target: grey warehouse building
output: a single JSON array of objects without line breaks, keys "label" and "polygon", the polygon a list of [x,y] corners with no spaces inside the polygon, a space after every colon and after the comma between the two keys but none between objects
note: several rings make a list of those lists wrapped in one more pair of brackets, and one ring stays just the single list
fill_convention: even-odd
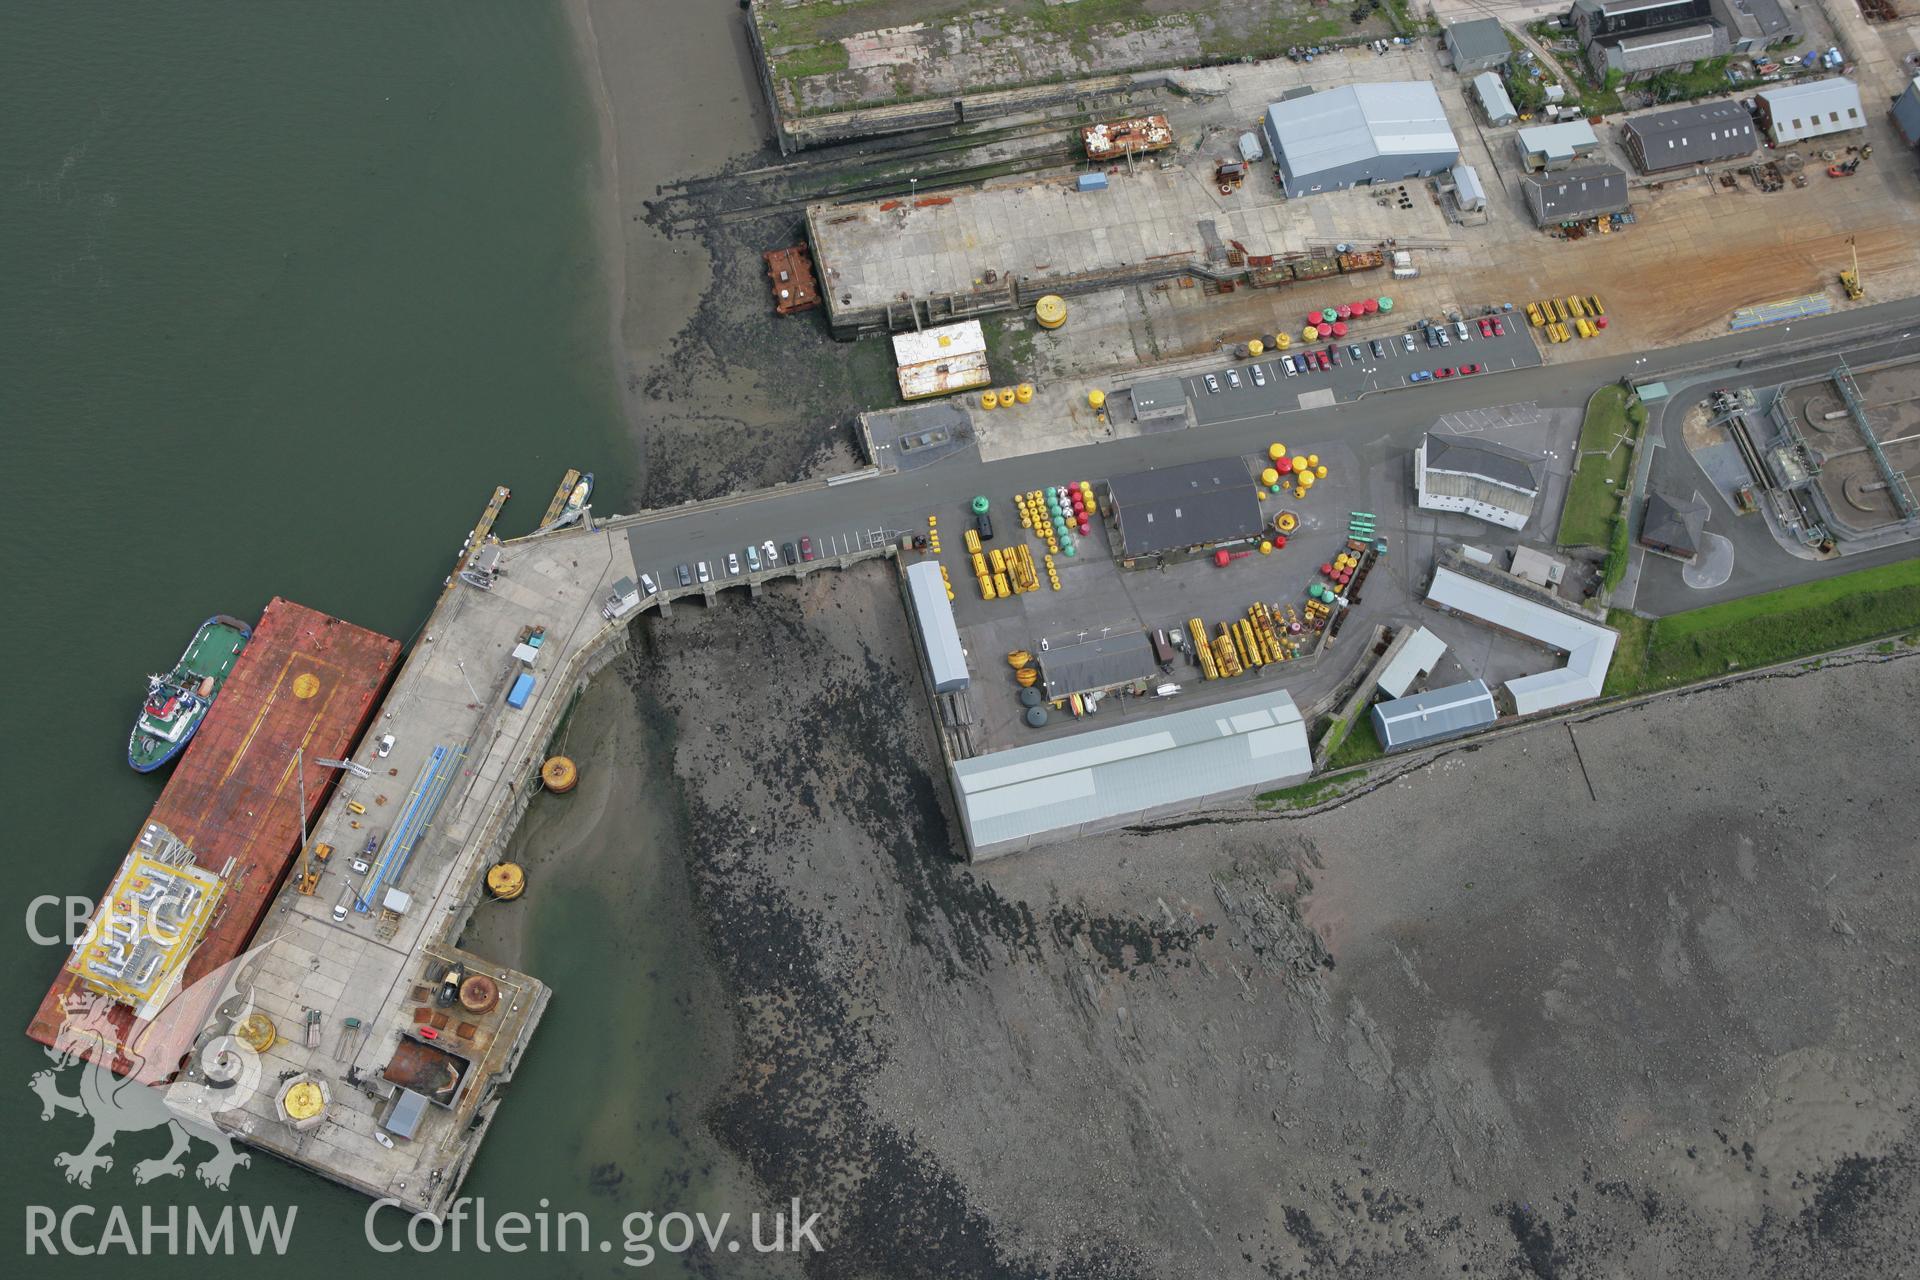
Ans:
[{"label": "grey warehouse building", "polygon": [[1723,101],[1672,108],[1628,119],[1622,127],[1622,143],[1642,173],[1656,173],[1714,163],[1749,156],[1759,144],[1751,113],[1737,102]]},{"label": "grey warehouse building", "polygon": [[1459,159],[1459,148],[1436,90],[1428,81],[1348,85],[1274,103],[1268,107],[1263,128],[1283,186],[1290,198],[1360,185],[1430,177],[1451,169]]},{"label": "grey warehouse building", "polygon": [[1133,716],[1109,726],[953,762],[949,773],[970,860],[978,861],[1040,845],[1186,811],[1207,800],[1243,797],[1255,790],[1290,785],[1312,773],[1312,754],[1302,716],[1287,691],[1277,690],[1157,716]]},{"label": "grey warehouse building", "polygon": [[1506,32],[1496,18],[1482,18],[1446,25],[1443,39],[1456,71],[1463,75],[1492,70],[1505,64],[1510,57],[1511,49]]},{"label": "grey warehouse building", "polygon": [[1116,534],[1117,557],[1122,567],[1169,562],[1258,539],[1265,523],[1256,488],[1243,459],[1225,458],[1154,469],[1112,477],[1108,482],[1108,507]]},{"label": "grey warehouse building", "polygon": [[1473,680],[1377,704],[1371,710],[1372,725],[1382,749],[1391,752],[1436,743],[1469,734],[1494,723],[1499,718],[1493,695],[1483,680]]},{"label": "grey warehouse building", "polygon": [[936,562],[923,560],[908,567],[905,575],[922,649],[927,656],[933,688],[939,694],[967,689],[970,683],[964,652],[943,578]]},{"label": "grey warehouse building", "polygon": [[1551,173],[1527,175],[1522,178],[1523,195],[1537,226],[1543,228],[1626,211],[1630,206],[1626,174],[1615,165],[1594,165]]},{"label": "grey warehouse building", "polygon": [[1162,378],[1137,383],[1130,390],[1136,420],[1146,422],[1172,418],[1184,418],[1187,410],[1186,392],[1182,383],[1178,378]]}]

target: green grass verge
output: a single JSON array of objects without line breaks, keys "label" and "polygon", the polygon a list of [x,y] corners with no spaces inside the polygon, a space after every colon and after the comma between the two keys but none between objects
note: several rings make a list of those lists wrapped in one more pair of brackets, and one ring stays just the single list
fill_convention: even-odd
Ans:
[{"label": "green grass verge", "polygon": [[1329,754],[1327,767],[1331,770],[1341,770],[1368,763],[1381,757],[1385,753],[1373,728],[1371,717],[1363,713]]},{"label": "green grass verge", "polygon": [[1629,410],[1630,392],[1617,384],[1598,389],[1590,399],[1580,435],[1576,470],[1563,507],[1557,540],[1564,547],[1608,544],[1620,502],[1617,491],[1625,485],[1634,451],[1619,441],[1623,434],[1637,435],[1645,420],[1644,408],[1636,405],[1638,425]]},{"label": "green grass verge", "polygon": [[1256,797],[1255,804],[1257,808],[1270,811],[1280,809],[1300,810],[1310,808],[1351,789],[1367,776],[1367,770],[1359,769],[1342,773],[1324,775],[1285,789],[1264,793]]},{"label": "green grass verge", "polygon": [[[1920,626],[1920,558],[1835,577],[1649,621],[1615,611],[1608,621],[1622,632],[1606,684],[1606,694],[1632,694],[1687,683],[1853,645]],[[1911,633],[1902,642],[1914,643]]]},{"label": "green grass verge", "polygon": [[846,47],[838,42],[826,42],[798,48],[772,58],[775,76],[787,80],[799,80],[817,76],[832,74],[849,69],[850,63]]}]

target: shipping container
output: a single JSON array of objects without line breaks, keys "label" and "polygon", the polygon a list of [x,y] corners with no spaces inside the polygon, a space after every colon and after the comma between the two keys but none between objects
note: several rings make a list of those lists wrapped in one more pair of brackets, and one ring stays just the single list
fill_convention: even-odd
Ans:
[{"label": "shipping container", "polygon": [[535,685],[535,677],[529,673],[522,673],[515,679],[506,699],[508,706],[515,709],[523,709],[529,700]]}]

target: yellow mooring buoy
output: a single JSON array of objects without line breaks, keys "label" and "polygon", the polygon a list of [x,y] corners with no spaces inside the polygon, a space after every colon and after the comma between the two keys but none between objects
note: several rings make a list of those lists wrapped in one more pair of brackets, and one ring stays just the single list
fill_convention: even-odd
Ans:
[{"label": "yellow mooring buoy", "polygon": [[564,793],[573,789],[578,782],[578,772],[575,764],[569,757],[558,755],[547,760],[541,768],[542,781],[547,790],[557,793]]},{"label": "yellow mooring buoy", "polygon": [[502,861],[488,871],[486,879],[487,888],[491,896],[500,901],[512,901],[524,893],[526,885],[524,870],[517,863]]}]

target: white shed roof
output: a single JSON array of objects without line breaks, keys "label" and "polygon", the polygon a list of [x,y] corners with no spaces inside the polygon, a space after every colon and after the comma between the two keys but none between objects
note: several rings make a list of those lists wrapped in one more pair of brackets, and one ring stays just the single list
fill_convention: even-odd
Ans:
[{"label": "white shed roof", "polygon": [[1416,679],[1422,674],[1431,672],[1448,647],[1433,633],[1422,626],[1414,631],[1406,644],[1386,666],[1378,682],[1378,689],[1389,698],[1398,699],[1403,697]]},{"label": "white shed roof", "polygon": [[1524,715],[1599,697],[1618,637],[1615,631],[1443,567],[1437,569],[1426,601],[1566,653],[1566,665],[1551,671],[1518,678],[1505,683],[1519,714]]},{"label": "white shed roof", "polygon": [[921,561],[908,567],[906,579],[936,692],[949,692],[968,687],[969,679],[964,653],[939,565],[932,561]]},{"label": "white shed roof", "polygon": [[1312,772],[1312,755],[1301,715],[1287,691],[1275,690],[1223,703],[1127,721],[1108,727],[958,761],[952,769],[963,822],[975,849],[1118,819],[1170,804],[1296,780]]},{"label": "white shed roof", "polygon": [[982,325],[977,319],[894,335],[892,341],[897,365],[906,366],[932,360],[943,360],[968,354],[985,353],[986,347]]},{"label": "white shed roof", "polygon": [[1843,111],[1850,106],[1857,110],[1861,107],[1860,93],[1854,82],[1843,77],[1825,79],[1763,88],[1754,95],[1768,102],[1776,117],[1787,108],[1803,111]]},{"label": "white shed roof", "polygon": [[1290,171],[1296,177],[1321,172],[1374,156],[1457,153],[1458,146],[1437,93],[1430,81],[1409,81],[1341,86],[1272,104],[1268,109],[1269,130],[1280,140]]},{"label": "white shed roof", "polygon": [[1584,149],[1591,149],[1598,146],[1598,139],[1590,124],[1582,119],[1558,124],[1521,128],[1516,134],[1522,153],[1538,153],[1548,157],[1572,157]]}]

